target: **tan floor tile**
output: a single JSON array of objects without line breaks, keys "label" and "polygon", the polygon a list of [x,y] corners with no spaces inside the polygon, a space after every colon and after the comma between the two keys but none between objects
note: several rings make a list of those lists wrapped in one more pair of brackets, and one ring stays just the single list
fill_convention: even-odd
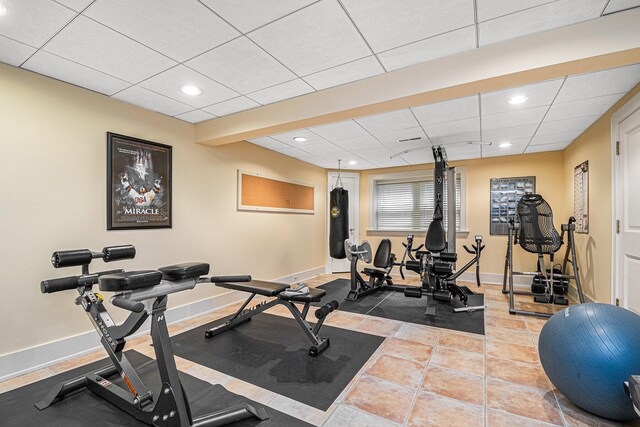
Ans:
[{"label": "tan floor tile", "polygon": [[564,425],[563,421],[553,393],[497,380],[487,379],[487,407],[557,425]]},{"label": "tan floor tile", "polygon": [[527,327],[525,321],[522,319],[512,318],[494,317],[487,315],[485,321],[487,328],[496,327],[507,329],[523,330],[526,331]]},{"label": "tan floor tile", "polygon": [[436,345],[444,347],[464,350],[482,354],[484,354],[485,349],[484,345],[486,341],[482,338],[475,337],[469,334],[462,334],[447,332],[442,332]]},{"label": "tan floor tile", "polygon": [[395,338],[403,339],[420,343],[426,345],[435,346],[441,330],[437,328],[409,323],[404,323],[394,335]]},{"label": "tan floor tile", "polygon": [[[565,419],[567,426],[575,427],[596,426],[608,427],[619,426],[622,424],[596,416],[596,415],[589,413],[577,407],[562,395],[557,393],[557,397]],[[636,426],[640,425],[640,420],[636,420],[636,423],[631,422],[626,424]]]},{"label": "tan floor tile", "polygon": [[342,404],[337,408],[329,418],[322,426],[327,427],[397,427],[397,424],[383,418],[374,415],[351,407],[345,404]]},{"label": "tan floor tile", "polygon": [[212,384],[219,384],[224,385],[235,378],[225,374],[197,364],[194,364],[192,367],[184,371],[186,373],[204,381],[206,381]]},{"label": "tan floor tile", "polygon": [[486,427],[512,427],[516,426],[521,427],[547,427],[553,425],[547,423],[499,411],[488,409],[486,417]]},{"label": "tan floor tile", "polygon": [[424,371],[425,365],[420,363],[393,356],[382,354],[377,358],[365,372],[366,375],[374,376],[395,383],[413,388],[417,388],[420,384]]},{"label": "tan floor tile", "polygon": [[528,317],[526,320],[527,326],[529,330],[533,333],[539,334],[542,328],[546,323],[547,319],[532,317]]},{"label": "tan floor tile", "polygon": [[516,315],[509,313],[508,306],[492,305],[493,306],[488,306],[485,310],[486,315],[493,317],[522,319],[525,316]]},{"label": "tan floor tile", "polygon": [[487,356],[500,358],[535,364],[539,363],[538,353],[535,347],[525,346],[497,341],[487,341]]},{"label": "tan floor tile", "polygon": [[431,357],[434,348],[431,346],[420,344],[414,341],[410,341],[402,339],[390,337],[385,340],[382,347],[381,352],[385,354],[389,354],[413,360],[420,363],[427,363]]},{"label": "tan floor tile", "polygon": [[324,412],[322,411],[281,395],[275,395],[275,397],[269,401],[268,406],[274,409],[314,425],[319,425],[326,419]]},{"label": "tan floor tile", "polygon": [[480,427],[484,425],[483,418],[484,416],[482,407],[477,406],[429,393],[425,392],[419,392],[406,425],[412,427],[437,426],[476,426]]},{"label": "tan floor tile", "polygon": [[399,321],[389,319],[379,318],[371,316],[367,316],[365,320],[360,324],[359,328],[359,332],[373,334],[386,337],[393,336],[404,323]]},{"label": "tan floor tile", "polygon": [[413,389],[395,384],[390,382],[367,376],[363,376],[347,396],[344,402],[357,408],[400,424],[402,424],[408,411],[412,400],[415,393]]},{"label": "tan floor tile", "polygon": [[460,350],[447,348],[438,346],[435,350],[430,362],[430,365],[438,366],[472,374],[478,376],[484,376],[484,356],[476,353]]},{"label": "tan floor tile", "polygon": [[275,393],[242,380],[233,378],[224,383],[224,387],[228,390],[239,395],[244,396],[247,398],[263,404],[267,404],[278,395]]},{"label": "tan floor tile", "polygon": [[44,368],[16,377],[0,382],[0,393],[4,393],[17,388],[30,384],[49,377],[53,376],[52,372],[45,368]]},{"label": "tan floor tile", "polygon": [[551,386],[543,369],[538,365],[491,357],[487,357],[486,361],[487,377],[489,377],[540,389],[547,391],[551,390]]},{"label": "tan floor tile", "polygon": [[323,325],[328,325],[345,329],[358,330],[365,318],[365,316],[337,310],[331,313],[327,317]]},{"label": "tan floor tile", "polygon": [[48,366],[48,368],[52,373],[56,374],[70,370],[108,357],[108,356],[105,350],[101,349],[87,354],[82,356],[76,357]]},{"label": "tan floor tile", "polygon": [[422,390],[437,394],[443,396],[482,406],[484,405],[484,381],[482,377],[442,368],[435,366],[429,366],[421,386]]},{"label": "tan floor tile", "polygon": [[195,363],[186,359],[176,356],[174,356],[177,368],[179,370],[184,372],[191,368],[195,365]]},{"label": "tan floor tile", "polygon": [[489,327],[491,328],[486,328],[485,333],[488,341],[499,341],[533,347],[533,343],[530,334],[527,330],[520,330],[500,328],[494,327]]}]

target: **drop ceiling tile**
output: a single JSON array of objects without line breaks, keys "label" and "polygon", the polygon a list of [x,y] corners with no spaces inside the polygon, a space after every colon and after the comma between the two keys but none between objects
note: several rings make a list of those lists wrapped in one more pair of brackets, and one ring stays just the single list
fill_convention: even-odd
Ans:
[{"label": "drop ceiling tile", "polygon": [[[558,79],[493,92],[481,94],[482,115],[487,115],[525,109],[534,107],[551,105],[559,91],[563,83],[564,79]],[[528,99],[521,104],[513,105],[508,102],[513,96],[526,96]]]},{"label": "drop ceiling tile", "polygon": [[260,106],[261,105],[252,100],[243,96],[235,98],[225,101],[203,108],[203,110],[220,117],[246,110]]},{"label": "drop ceiling tile", "polygon": [[467,26],[474,24],[474,0],[451,0],[444,2],[437,0],[404,0],[400,6],[396,0],[341,0],[344,6],[360,31],[376,53]]},{"label": "drop ceiling tile", "polygon": [[542,135],[536,134],[531,141],[531,145],[535,145],[548,144],[559,143],[568,141],[572,141],[578,137],[583,131],[579,130],[575,131],[567,131]]},{"label": "drop ceiling tile", "polygon": [[53,36],[77,15],[75,12],[57,3],[51,1],[35,0],[3,0],[2,3],[8,10],[8,14],[0,22],[0,35],[4,36],[9,38],[34,47],[41,47],[47,40]]},{"label": "drop ceiling tile", "polygon": [[549,3],[480,23],[479,28],[479,44],[482,46],[530,34],[544,31],[592,19],[598,18],[607,0],[563,0]]},{"label": "drop ceiling tile", "polygon": [[[273,135],[270,136],[277,140],[288,144],[302,147],[303,146],[317,144],[323,144],[329,142],[324,139],[318,135],[306,129],[299,129],[299,130]],[[302,137],[306,138],[306,141],[294,141],[293,137]]]},{"label": "drop ceiling tile", "polygon": [[341,168],[348,168],[348,161],[353,158],[354,158],[354,154],[343,150],[339,150],[337,151],[332,151],[327,153],[319,154],[318,156],[332,163],[335,168],[339,167],[338,166],[338,161],[341,161]]},{"label": "drop ceiling tile", "polygon": [[559,103],[555,103],[551,106],[547,115],[544,121],[554,121],[596,115],[602,115],[610,108],[621,98],[626,94],[620,93],[618,94],[609,95],[598,97],[578,100]]},{"label": "drop ceiling tile", "polygon": [[476,132],[480,131],[480,117],[473,117],[459,120],[444,122],[435,124],[425,125],[424,128],[429,137],[438,138],[465,133]]},{"label": "drop ceiling tile", "polygon": [[362,136],[353,138],[337,140],[333,141],[336,145],[344,149],[351,151],[359,149],[368,148],[378,148],[382,146],[382,145],[377,139],[372,136],[368,134],[366,136]]},{"label": "drop ceiling tile", "polygon": [[474,131],[453,134],[440,137],[430,137],[433,144],[436,145],[445,145],[454,143],[471,142],[477,142],[481,140],[481,137],[479,129]]},{"label": "drop ceiling tile", "polygon": [[346,121],[340,122],[309,128],[310,131],[330,141],[334,142],[340,140],[357,138],[358,137],[370,137],[369,133],[360,126],[354,120],[348,120]]},{"label": "drop ceiling tile", "polygon": [[[425,133],[421,127],[412,127],[414,128],[399,129],[383,132],[379,132],[374,135],[381,143],[388,147],[393,147],[394,149],[399,145],[398,140],[401,140],[415,138],[421,138],[422,143],[431,145]],[[410,142],[400,143],[400,145],[412,144],[414,141]]]},{"label": "drop ceiling tile", "polygon": [[356,119],[357,122],[367,130],[373,134],[400,129],[404,129],[418,127],[419,124],[412,113],[409,109],[405,109],[386,113],[369,116]]},{"label": "drop ceiling tile", "polygon": [[288,148],[276,149],[273,150],[275,151],[288,156],[296,158],[305,157],[309,156],[310,153],[308,153],[304,151],[297,148],[291,147]]},{"label": "drop ceiling tile", "polygon": [[27,61],[22,67],[29,70],[45,75],[85,88],[108,95],[111,95],[124,89],[132,84],[122,80],[100,72],[44,51],[40,50]]},{"label": "drop ceiling tile", "polygon": [[37,52],[35,48],[3,36],[0,36],[0,62],[15,66],[19,66],[35,52]]},{"label": "drop ceiling tile", "polygon": [[[452,144],[448,145],[445,145],[446,154],[449,161],[480,158],[481,154],[481,146],[477,144]],[[431,162],[433,162],[433,157],[431,153]]]},{"label": "drop ceiling tile", "polygon": [[316,166],[323,168],[330,168],[334,166],[330,162],[315,156],[302,156],[297,158],[297,159],[313,165]]},{"label": "drop ceiling tile", "polygon": [[432,124],[464,119],[479,116],[479,103],[477,95],[441,102],[412,108],[419,122],[424,126]]},{"label": "drop ceiling tile", "polygon": [[60,4],[64,5],[78,12],[80,12],[83,10],[95,0],[53,0]]},{"label": "drop ceiling tile", "polygon": [[295,75],[263,50],[245,37],[241,37],[212,50],[187,62],[186,65],[238,92],[244,94],[255,91],[294,79]]},{"label": "drop ceiling tile", "polygon": [[[187,67],[183,65],[179,65],[175,67],[165,71],[142,82],[140,86],[197,108],[201,108],[209,105],[214,104],[233,98],[238,97],[239,94]],[[183,93],[181,88],[186,85],[190,85],[195,86],[201,89],[202,93],[197,96],[190,96]]]},{"label": "drop ceiling tile", "polygon": [[567,131],[574,131],[578,130],[583,131],[592,125],[600,116],[598,115],[593,115],[591,116],[581,117],[572,119],[553,121],[543,121],[537,131],[535,135],[543,135]]},{"label": "drop ceiling tile", "polygon": [[246,96],[264,105],[306,94],[314,91],[315,90],[303,80],[298,78],[298,79],[283,83],[248,94]]},{"label": "drop ceiling tile", "polygon": [[378,167],[378,166],[363,159],[357,159],[359,160],[355,160],[357,164],[351,165],[348,161],[345,167],[346,169],[357,170],[363,170],[374,169]]},{"label": "drop ceiling tile", "polygon": [[305,76],[304,80],[316,89],[319,90],[366,78],[383,73],[385,71],[374,55],[341,65],[312,74]]},{"label": "drop ceiling tile", "polygon": [[371,55],[370,50],[339,4],[333,0],[329,1],[325,0],[314,4],[257,30],[249,34],[250,38],[294,72],[301,76],[313,73]]},{"label": "drop ceiling tile", "polygon": [[253,144],[258,145],[271,150],[280,150],[288,148],[292,148],[286,144],[269,137],[263,137],[261,138],[251,139],[247,141]]},{"label": "drop ceiling tile", "polygon": [[409,163],[400,156],[399,156],[392,159],[388,158],[370,159],[368,161],[373,164],[375,164],[379,168],[383,168],[403,166],[409,165]]},{"label": "drop ceiling tile", "polygon": [[434,160],[432,152],[430,149],[425,149],[423,150],[419,150],[399,156],[408,163],[412,165],[434,163]]},{"label": "drop ceiling tile", "polygon": [[376,163],[374,160],[388,159],[395,153],[385,146],[381,145],[376,147],[355,149],[349,150],[354,154],[358,156],[371,162]]},{"label": "drop ceiling tile", "polygon": [[604,12],[604,15],[637,7],[640,7],[640,0],[610,0]]},{"label": "drop ceiling tile", "polygon": [[636,84],[640,83],[640,64],[637,64],[628,66],[584,74],[569,76],[559,93],[556,102],[565,102],[580,99],[589,98],[611,94],[627,92],[631,90]]},{"label": "drop ceiling tile", "polygon": [[499,143],[495,143],[490,146],[482,146],[481,148],[482,158],[491,157],[495,157],[512,155],[523,154],[526,148],[529,143],[529,138],[514,138],[509,141],[512,145],[508,147],[500,147]]},{"label": "drop ceiling tile", "polygon": [[174,100],[155,93],[138,86],[133,86],[113,96],[113,98],[121,100],[144,108],[162,113],[167,115],[174,116],[190,111],[192,107]]},{"label": "drop ceiling tile", "polygon": [[535,145],[530,145],[526,148],[525,153],[543,152],[550,151],[555,151],[564,150],[572,142],[568,141],[566,142],[553,144]]},{"label": "drop ceiling tile", "polygon": [[156,52],[104,26],[81,15],[79,16],[59,33],[45,46],[44,50],[75,62],[124,80],[135,83],[174,66],[175,62]]},{"label": "drop ceiling tile", "polygon": [[301,146],[299,148],[310,154],[315,155],[322,155],[335,152],[339,150],[337,146],[331,143],[327,142],[318,143]]},{"label": "drop ceiling tile", "polygon": [[530,124],[535,124],[540,123],[548,109],[547,105],[540,107],[536,107],[502,113],[489,115],[483,115],[482,120],[482,129],[498,129],[508,127],[522,126]]},{"label": "drop ceiling tile", "polygon": [[376,54],[388,72],[390,71],[406,67],[438,58],[473,49],[476,47],[476,33],[475,26],[473,25],[405,45]]},{"label": "drop ceiling tile", "polygon": [[478,21],[480,22],[492,19],[534,7],[549,3],[556,0],[520,0],[516,1],[510,0],[477,0],[477,7]]},{"label": "drop ceiling tile", "polygon": [[538,124],[532,124],[506,128],[492,129],[483,129],[483,140],[488,142],[497,143],[523,138],[529,139],[536,133],[536,129],[538,129]]},{"label": "drop ceiling tile", "polygon": [[276,1],[262,0],[203,0],[201,1],[227,21],[244,33],[248,32],[283,17],[316,1],[317,0],[280,0]]},{"label": "drop ceiling tile", "polygon": [[97,0],[83,14],[125,35],[179,62],[184,61],[219,45],[241,34],[203,5],[196,1],[182,1],[177,8],[175,0]]},{"label": "drop ceiling tile", "polygon": [[176,118],[192,123],[197,123],[216,118],[217,117],[201,110],[194,110],[189,112],[177,115]]}]

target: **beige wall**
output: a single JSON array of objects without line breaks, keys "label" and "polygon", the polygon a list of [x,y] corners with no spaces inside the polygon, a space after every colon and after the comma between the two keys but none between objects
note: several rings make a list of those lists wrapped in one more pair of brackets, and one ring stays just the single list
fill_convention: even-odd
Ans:
[{"label": "beige wall", "polygon": [[[564,201],[565,193],[564,155],[562,151],[550,152],[450,162],[450,166],[467,166],[467,223],[468,235],[459,234],[456,247],[461,261],[465,262],[470,259],[462,247],[463,243],[469,245],[474,242],[474,235],[482,234],[486,246],[481,259],[481,272],[502,275],[503,271],[507,240],[506,236],[493,236],[489,234],[490,218],[490,178],[525,176],[536,176],[536,189],[549,203],[554,211],[554,221],[559,231],[561,222],[566,222],[568,216]],[[366,230],[369,223],[369,175],[374,174],[409,171],[428,168],[433,170],[433,164],[362,171],[360,181],[360,240],[368,239],[375,249],[382,238],[387,237],[391,238],[394,253],[401,258],[404,249],[402,243],[405,239],[405,233],[372,232]],[[535,267],[536,257],[516,247],[514,262],[514,268],[529,271]],[[416,243],[424,242],[424,233],[416,233]]]},{"label": "beige wall", "polygon": [[[326,242],[326,175],[324,170],[245,142],[214,148],[195,144],[194,125],[155,113],[79,88],[25,71],[0,64],[0,138],[2,149],[0,160],[1,245],[0,256],[3,277],[0,283],[0,355],[92,330],[83,312],[73,304],[73,291],[43,296],[38,289],[42,279],[76,274],[77,268],[55,270],[48,261],[53,250],[79,248],[101,249],[104,245],[131,243],[139,250],[135,260],[115,263],[106,267],[132,269],[152,268],[184,261],[211,262],[213,274],[249,273],[258,278],[270,279],[324,266]],[[106,131],[129,135],[173,145],[173,229],[106,232]],[[236,210],[236,172],[240,168],[315,185],[316,215],[242,212]],[[172,296],[169,305],[175,306],[209,297],[219,292],[212,286],[200,285],[196,290]],[[96,261],[94,269],[105,269],[104,263]],[[122,320],[122,310],[114,310]]]},{"label": "beige wall", "polygon": [[612,287],[611,278],[612,231],[613,218],[612,213],[611,127],[611,116],[630,99],[640,92],[640,84],[632,90],[571,144],[565,151],[564,163],[566,200],[571,213],[573,209],[573,171],[575,167],[585,161],[589,160],[589,199],[590,207],[589,216],[590,226],[588,234],[576,234],[576,247],[579,258],[578,263],[581,269],[582,284],[586,295],[599,302],[611,302]]}]

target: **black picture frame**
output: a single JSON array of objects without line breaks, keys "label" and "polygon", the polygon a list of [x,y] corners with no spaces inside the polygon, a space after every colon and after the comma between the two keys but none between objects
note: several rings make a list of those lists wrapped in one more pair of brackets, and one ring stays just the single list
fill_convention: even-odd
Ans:
[{"label": "black picture frame", "polygon": [[172,147],[167,145],[115,133],[107,132],[107,230],[155,229],[172,227]]}]

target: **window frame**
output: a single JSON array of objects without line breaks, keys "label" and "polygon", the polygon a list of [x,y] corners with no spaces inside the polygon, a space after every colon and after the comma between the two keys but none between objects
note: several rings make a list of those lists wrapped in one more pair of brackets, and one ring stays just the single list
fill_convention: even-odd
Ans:
[{"label": "window frame", "polygon": [[[421,181],[434,179],[434,169],[428,169],[426,170],[420,170],[401,172],[377,174],[373,174],[369,176],[369,222],[367,231],[393,234],[394,233],[419,233],[426,232],[428,229],[416,228],[381,229],[377,228],[377,184],[381,182],[388,183],[400,183]],[[455,166],[456,174],[460,174],[460,227],[459,234],[464,234],[469,233],[467,221],[467,166]]]}]

